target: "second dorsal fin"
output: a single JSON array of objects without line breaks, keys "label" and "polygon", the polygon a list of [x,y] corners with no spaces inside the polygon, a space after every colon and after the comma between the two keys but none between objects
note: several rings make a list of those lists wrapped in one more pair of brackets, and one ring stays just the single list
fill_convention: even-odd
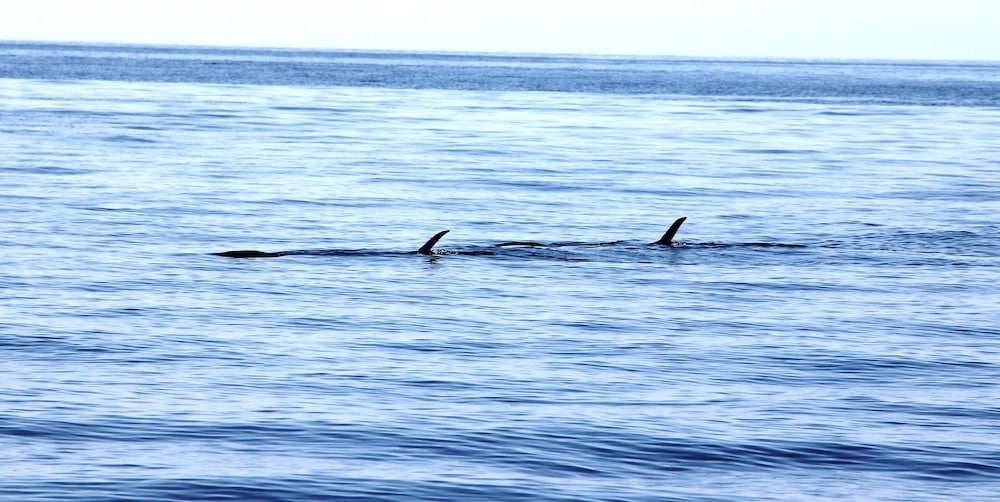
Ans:
[{"label": "second dorsal fin", "polygon": [[686,217],[681,217],[676,220],[673,223],[660,239],[652,244],[663,245],[671,245],[674,237],[683,223],[686,219]]}]

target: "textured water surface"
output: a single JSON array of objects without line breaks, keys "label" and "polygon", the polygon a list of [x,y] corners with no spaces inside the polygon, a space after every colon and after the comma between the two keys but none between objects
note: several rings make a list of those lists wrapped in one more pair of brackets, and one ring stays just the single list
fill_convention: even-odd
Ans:
[{"label": "textured water surface", "polygon": [[[3,44],[0,48],[0,496],[4,500],[993,500],[1000,489],[999,205],[1000,65],[985,63],[739,61]],[[271,258],[233,259],[209,254],[238,249],[311,252]],[[650,245],[679,216],[688,216],[672,247]],[[447,228],[433,255],[411,253],[432,235]],[[506,241],[534,241],[548,246],[493,247]]]}]

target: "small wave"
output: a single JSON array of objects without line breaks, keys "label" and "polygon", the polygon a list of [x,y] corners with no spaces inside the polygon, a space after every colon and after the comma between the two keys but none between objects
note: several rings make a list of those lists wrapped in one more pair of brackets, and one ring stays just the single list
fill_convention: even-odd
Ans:
[{"label": "small wave", "polygon": [[[5,171],[31,174],[54,175],[72,175],[89,174],[94,170],[74,167],[55,166],[49,165],[41,166],[17,166],[0,168],[0,171]],[[20,197],[29,198],[30,196],[15,194],[5,194],[4,197]]]},{"label": "small wave", "polygon": [[734,150],[741,153],[756,154],[781,155],[813,155],[821,153],[820,151],[807,149],[744,149],[740,150]]},{"label": "small wave", "polygon": [[421,501],[472,500],[529,500],[543,502],[572,502],[581,500],[577,497],[548,493],[526,480],[486,480],[432,479],[426,480],[394,479],[388,474],[375,470],[362,477],[319,475],[263,475],[243,476],[231,475],[186,477],[182,479],[166,479],[154,473],[144,473],[140,476],[107,481],[75,480],[69,482],[44,479],[23,480],[8,478],[0,489],[0,496],[10,496],[12,500],[41,500],[32,497],[43,496],[45,500],[75,501],[114,500],[231,500],[268,502],[341,500],[350,501],[391,502],[403,500]]},{"label": "small wave", "polygon": [[109,142],[120,143],[137,143],[148,144],[155,143],[158,141],[147,138],[135,136],[127,135],[115,135],[113,136],[105,137],[104,140]]},{"label": "small wave", "polygon": [[763,113],[777,111],[777,108],[757,107],[731,107],[722,109],[719,111],[730,113]]}]

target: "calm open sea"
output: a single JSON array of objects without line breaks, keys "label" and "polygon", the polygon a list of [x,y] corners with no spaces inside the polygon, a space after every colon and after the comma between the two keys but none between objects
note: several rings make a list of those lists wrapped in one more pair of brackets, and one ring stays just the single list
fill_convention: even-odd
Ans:
[{"label": "calm open sea", "polygon": [[[16,501],[374,500],[701,501],[828,500],[998,500],[1000,478],[1000,63],[720,60],[33,44],[0,42],[0,499]],[[233,259],[210,254],[235,249],[316,252],[275,258]],[[680,216],[688,217],[671,247],[650,245]],[[409,253],[446,228],[433,256]],[[493,247],[503,241],[537,241],[550,247]]]}]

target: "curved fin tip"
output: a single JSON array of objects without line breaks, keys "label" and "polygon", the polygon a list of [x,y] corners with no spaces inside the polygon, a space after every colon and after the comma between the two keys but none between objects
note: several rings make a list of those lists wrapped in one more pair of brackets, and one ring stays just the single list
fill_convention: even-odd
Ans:
[{"label": "curved fin tip", "polygon": [[442,237],[451,230],[444,230],[439,232],[433,236],[427,241],[418,249],[417,253],[426,255],[430,255],[433,247]]},{"label": "curved fin tip", "polygon": [[674,237],[686,219],[686,217],[681,217],[676,219],[673,223],[658,241],[657,241],[652,244],[665,245],[671,245]]}]

